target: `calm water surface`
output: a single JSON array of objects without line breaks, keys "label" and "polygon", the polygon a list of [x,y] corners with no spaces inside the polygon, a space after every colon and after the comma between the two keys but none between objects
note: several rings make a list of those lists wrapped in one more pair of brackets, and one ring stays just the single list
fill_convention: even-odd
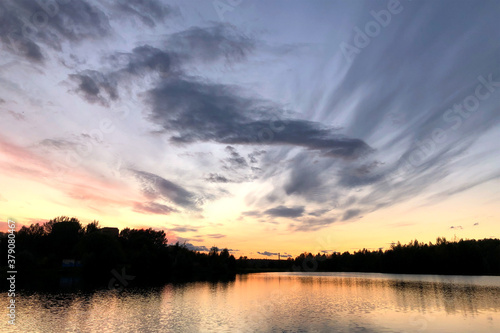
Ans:
[{"label": "calm water surface", "polygon": [[[8,328],[5,317],[0,327],[5,332],[352,332],[500,332],[500,277],[483,277],[334,273],[259,273],[237,276],[235,281],[224,283],[199,282],[148,289],[103,290],[90,293],[21,293],[17,299],[17,322],[15,330]],[[0,298],[5,305],[8,299],[4,292]]]}]

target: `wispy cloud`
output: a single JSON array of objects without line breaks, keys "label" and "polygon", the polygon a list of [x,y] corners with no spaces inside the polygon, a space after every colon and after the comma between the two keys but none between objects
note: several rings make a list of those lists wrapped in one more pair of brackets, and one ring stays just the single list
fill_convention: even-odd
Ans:
[{"label": "wispy cloud", "polygon": [[[35,202],[51,200],[55,204],[119,219],[127,213],[143,214],[147,222],[170,227],[171,239],[177,239],[175,233],[202,233],[184,241],[189,242],[204,239],[230,244],[228,227],[234,223],[258,232],[307,233],[357,223],[361,217],[368,220],[374,212],[410,203],[422,208],[449,200],[462,200],[469,205],[494,199],[484,189],[499,180],[498,162],[500,82],[500,32],[498,28],[499,2],[407,1],[400,4],[404,9],[348,62],[341,49],[342,42],[354,42],[358,26],[361,30],[382,6],[372,1],[313,4],[306,2],[295,7],[280,3],[256,2],[256,13],[239,7],[240,19],[216,23],[202,12],[203,6],[187,1],[173,5],[157,0],[125,1],[99,1],[78,0],[50,2],[5,0],[0,4],[0,47],[3,61],[0,65],[0,178],[12,184],[35,184],[51,194],[41,199],[39,190],[26,189],[23,195]],[[411,216],[398,216],[384,222],[376,221],[369,228],[417,226],[419,222]],[[7,189],[2,189],[1,205],[5,211],[20,208]],[[442,229],[467,230],[466,221],[451,218],[438,226]],[[298,8],[303,15],[295,18],[301,33],[289,29],[287,18]],[[200,225],[185,224],[183,218],[199,219]],[[103,125],[112,123],[113,130],[103,131]],[[323,27],[336,26],[334,35]],[[46,17],[44,24],[32,20]],[[32,212],[45,212],[46,206]]]},{"label": "wispy cloud", "polygon": [[227,236],[223,234],[207,234],[206,236],[210,238],[214,238],[218,239],[219,238],[223,238]]},{"label": "wispy cloud", "polygon": [[187,225],[180,225],[174,224],[174,227],[168,228],[166,229],[172,231],[181,233],[188,232],[198,232],[199,228],[200,227],[196,227]]},{"label": "wispy cloud", "polygon": [[294,218],[302,216],[305,210],[304,206],[290,207],[282,206],[278,206],[264,211],[264,214],[274,217],[279,217]]},{"label": "wispy cloud", "polygon": [[159,198],[173,203],[184,208],[196,210],[198,205],[195,194],[176,184],[157,175],[142,171],[132,170],[142,185],[145,195],[152,198]]},{"label": "wispy cloud", "polygon": [[148,214],[155,214],[168,215],[174,212],[178,212],[179,211],[175,209],[166,205],[161,204],[153,202],[149,202],[145,203],[136,203],[134,209],[135,211]]}]

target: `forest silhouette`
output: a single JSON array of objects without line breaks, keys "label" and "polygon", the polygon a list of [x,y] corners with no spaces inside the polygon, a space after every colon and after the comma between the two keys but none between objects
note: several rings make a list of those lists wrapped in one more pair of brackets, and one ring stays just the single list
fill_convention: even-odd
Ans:
[{"label": "forest silhouette", "polygon": [[[35,288],[64,277],[77,277],[89,285],[108,285],[118,273],[128,278],[130,283],[135,285],[202,280],[224,280],[233,279],[237,273],[269,271],[298,271],[367,272],[425,274],[500,275],[500,239],[448,241],[439,237],[435,243],[421,243],[416,240],[404,245],[396,243],[386,250],[371,251],[364,249],[354,252],[319,254],[304,253],[295,258],[285,260],[236,258],[226,249],[219,250],[215,245],[208,253],[190,250],[184,243],[169,244],[164,230],[126,228],[118,232],[117,228],[101,228],[97,220],[83,227],[78,219],[61,216],[42,224],[37,223],[22,227],[16,234],[16,265],[19,283]],[[3,253],[7,253],[7,233],[0,236]],[[6,258],[2,258],[0,270],[4,276],[7,271]]]}]

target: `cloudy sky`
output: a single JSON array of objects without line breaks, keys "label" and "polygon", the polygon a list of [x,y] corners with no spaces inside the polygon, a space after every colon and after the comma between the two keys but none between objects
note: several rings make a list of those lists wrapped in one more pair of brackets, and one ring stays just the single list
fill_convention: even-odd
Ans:
[{"label": "cloudy sky", "polygon": [[98,219],[103,226],[148,227],[166,231],[170,242],[181,241],[198,250],[216,245],[230,248],[236,256],[274,257],[276,253],[295,256],[304,251],[323,252],[386,247],[395,241],[433,241],[439,236],[463,238],[499,237],[500,209],[500,3],[496,1],[272,1],[230,0],[200,1],[120,0],[116,1],[64,0],[53,1],[15,0],[0,3],[0,221],[17,220],[18,226],[44,221],[60,215],[77,216],[84,224]]}]

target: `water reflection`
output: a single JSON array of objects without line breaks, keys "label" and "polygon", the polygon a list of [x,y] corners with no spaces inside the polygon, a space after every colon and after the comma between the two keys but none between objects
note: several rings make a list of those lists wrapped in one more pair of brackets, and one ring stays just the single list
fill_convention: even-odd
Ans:
[{"label": "water reflection", "polygon": [[[121,292],[110,290],[70,293],[21,293],[18,298],[16,331],[30,332],[277,332],[500,332],[500,277],[456,277],[405,275],[332,273],[262,273],[236,277],[235,281],[220,283],[201,282],[178,285],[169,284],[161,288],[137,289],[128,288]],[[4,322],[1,331],[10,331]],[[2,303],[7,301],[6,295],[2,295]]]}]

